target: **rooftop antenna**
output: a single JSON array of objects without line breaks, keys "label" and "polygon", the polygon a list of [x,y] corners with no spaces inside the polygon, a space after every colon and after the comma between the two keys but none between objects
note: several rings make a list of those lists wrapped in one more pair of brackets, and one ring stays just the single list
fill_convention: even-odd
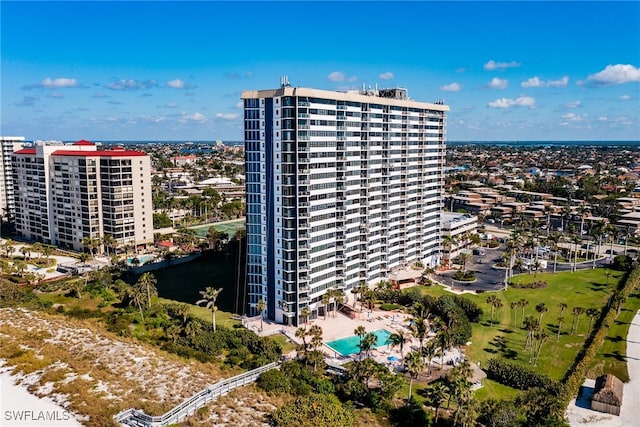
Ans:
[{"label": "rooftop antenna", "polygon": [[280,84],[282,88],[286,87],[290,87],[291,86],[288,79],[288,76],[284,75],[286,76],[281,76],[280,80]]}]

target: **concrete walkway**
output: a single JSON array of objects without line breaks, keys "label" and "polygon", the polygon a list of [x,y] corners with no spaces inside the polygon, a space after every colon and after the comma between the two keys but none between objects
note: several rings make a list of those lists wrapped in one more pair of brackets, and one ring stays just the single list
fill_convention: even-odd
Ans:
[{"label": "concrete walkway", "polygon": [[[627,350],[626,354],[627,366],[630,380],[629,383],[624,384],[623,399],[620,416],[611,415],[595,411],[588,409],[589,403],[586,399],[578,401],[577,406],[575,399],[569,404],[566,415],[572,427],[586,426],[609,427],[623,427],[640,425],[640,311],[638,311],[634,317],[630,326],[627,338]],[[587,380],[584,385],[588,387],[593,387],[595,380]]]}]

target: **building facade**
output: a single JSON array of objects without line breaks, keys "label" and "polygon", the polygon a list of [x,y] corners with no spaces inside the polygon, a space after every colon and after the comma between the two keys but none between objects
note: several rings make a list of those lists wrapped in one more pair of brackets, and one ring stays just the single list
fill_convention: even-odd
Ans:
[{"label": "building facade", "polygon": [[330,288],[342,289],[347,299],[354,297],[349,291],[361,283],[372,285],[386,279],[388,273],[420,261],[427,265],[437,265],[440,245],[440,220],[444,178],[446,105],[417,102],[408,99],[404,89],[354,92],[336,92],[291,87],[284,81],[279,89],[243,92],[246,166],[247,228],[247,290],[251,314],[257,314],[254,307],[260,299],[266,302],[268,319],[296,326],[304,320],[301,314],[305,307],[316,317],[325,308],[321,298]]},{"label": "building facade", "polygon": [[478,217],[470,214],[443,212],[442,217],[442,235],[446,237],[447,242],[443,247],[442,259],[443,264],[447,265],[462,252],[469,250],[471,242],[470,236],[477,233]]},{"label": "building facade", "polygon": [[14,153],[12,162],[15,187],[16,217],[16,231],[24,237],[75,250],[84,250],[83,240],[87,237],[101,239],[106,235],[112,236],[118,246],[130,244],[145,244],[153,241],[152,200],[150,173],[150,158],[144,153],[118,147],[110,150],[98,150],[92,142],[80,141],[71,145],[55,142],[36,142],[35,148],[25,148]]},{"label": "building facade", "polygon": [[5,220],[13,219],[14,215],[14,189],[11,159],[12,153],[22,148],[25,141],[25,137],[17,137],[5,136],[0,138],[0,221]]}]

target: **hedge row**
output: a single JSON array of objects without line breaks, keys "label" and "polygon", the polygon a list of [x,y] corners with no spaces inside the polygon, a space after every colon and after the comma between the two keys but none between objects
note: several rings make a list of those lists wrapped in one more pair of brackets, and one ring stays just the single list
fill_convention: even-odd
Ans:
[{"label": "hedge row", "polygon": [[531,388],[538,387],[547,389],[553,385],[554,381],[547,376],[527,368],[519,364],[513,363],[502,359],[492,358],[488,362],[486,371],[488,378],[496,381],[502,384],[521,390],[526,390]]},{"label": "hedge row", "polygon": [[628,275],[626,280],[614,294],[610,297],[608,306],[599,320],[591,335],[588,339],[583,349],[578,355],[574,363],[563,379],[564,389],[561,397],[567,406],[570,401],[577,393],[599,349],[602,345],[607,335],[610,327],[616,319],[618,313],[616,308],[615,299],[622,297],[624,302],[634,289],[640,286],[640,266],[636,266],[632,272]]}]

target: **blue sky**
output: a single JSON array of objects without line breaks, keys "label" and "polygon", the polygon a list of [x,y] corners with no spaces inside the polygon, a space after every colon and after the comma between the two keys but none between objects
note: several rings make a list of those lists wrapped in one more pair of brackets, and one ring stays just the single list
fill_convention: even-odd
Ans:
[{"label": "blue sky", "polygon": [[640,140],[640,2],[432,2],[428,1],[286,2],[262,1],[134,2],[116,1],[96,2],[0,2],[1,30],[0,135],[22,135],[29,139],[95,140],[242,140],[241,91],[279,87],[280,76],[287,75],[293,86],[338,90],[372,87],[405,87],[413,100],[431,102],[442,98],[452,108],[448,118],[448,140]]}]

